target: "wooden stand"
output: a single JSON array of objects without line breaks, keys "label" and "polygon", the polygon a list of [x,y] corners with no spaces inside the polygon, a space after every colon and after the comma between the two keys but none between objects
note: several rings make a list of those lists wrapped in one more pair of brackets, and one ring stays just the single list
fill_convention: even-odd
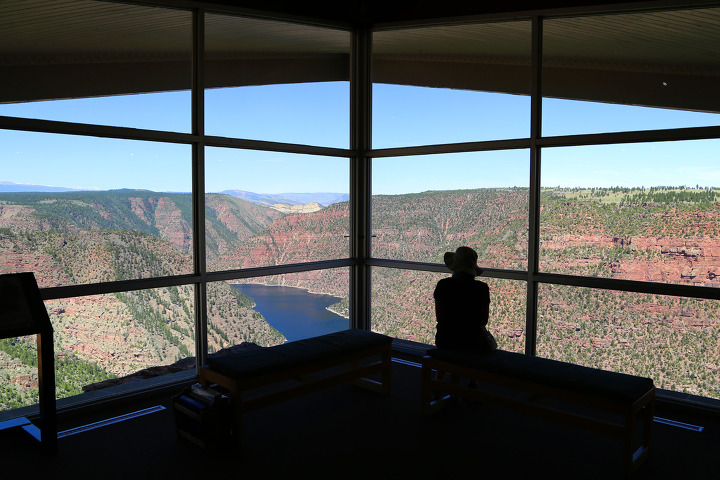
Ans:
[{"label": "wooden stand", "polygon": [[218,451],[226,449],[231,443],[231,429],[228,420],[230,412],[229,399],[225,394],[212,387],[204,387],[198,383],[186,388],[181,392],[173,397],[173,410],[177,435],[182,438],[210,451]]},{"label": "wooden stand", "polygon": [[57,450],[57,437],[53,329],[42,299],[33,272],[0,275],[0,338],[11,338],[36,334],[37,340],[39,390],[39,418],[36,425],[26,418],[19,418],[0,423],[0,430],[11,428],[21,428],[38,440],[46,453],[55,454]]}]

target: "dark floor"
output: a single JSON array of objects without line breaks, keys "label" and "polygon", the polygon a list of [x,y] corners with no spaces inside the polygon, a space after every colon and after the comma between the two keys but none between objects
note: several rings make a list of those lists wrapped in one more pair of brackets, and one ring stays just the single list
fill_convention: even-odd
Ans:
[{"label": "dark floor", "polygon": [[[394,362],[392,395],[382,396],[347,384],[246,414],[244,421],[243,449],[213,455],[176,436],[169,394],[117,407],[113,410],[62,420],[59,431],[160,404],[165,410],[60,439],[57,456],[48,458],[21,432],[0,432],[1,478],[32,478],[31,473],[47,475],[51,479],[238,478],[448,478],[479,477],[518,478],[530,475],[591,479],[621,478],[619,440],[480,404],[462,402],[452,408],[427,417],[419,413],[419,367]],[[674,411],[659,405],[655,415],[704,427],[702,432],[654,423],[654,449],[648,461],[636,472],[635,479],[685,478],[690,479],[716,479],[720,468],[720,419],[716,416]]]}]

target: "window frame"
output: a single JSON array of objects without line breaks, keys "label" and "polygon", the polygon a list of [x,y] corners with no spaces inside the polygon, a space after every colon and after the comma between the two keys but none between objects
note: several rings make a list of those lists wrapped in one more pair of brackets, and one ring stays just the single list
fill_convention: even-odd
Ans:
[{"label": "window frame", "polygon": [[[91,136],[190,145],[192,149],[193,227],[194,270],[191,274],[103,283],[45,288],[41,290],[42,299],[48,300],[170,286],[193,285],[195,290],[196,352],[199,366],[204,363],[207,355],[207,283],[212,282],[350,266],[350,324],[353,328],[370,329],[371,268],[375,267],[448,273],[442,264],[371,258],[371,177],[372,159],[430,154],[518,149],[529,150],[529,207],[528,264],[526,270],[485,269],[484,276],[525,282],[527,289],[525,354],[536,355],[538,286],[542,284],[561,285],[695,298],[720,300],[720,289],[714,288],[546,273],[539,271],[540,183],[543,149],[549,147],[712,139],[720,139],[720,126],[669,129],[593,134],[567,135],[544,137],[541,131],[542,109],[542,27],[546,18],[618,12],[618,7],[588,7],[504,14],[491,14],[478,17],[454,19],[459,23],[525,20],[532,22],[530,136],[526,138],[494,140],[452,144],[373,149],[371,144],[372,130],[372,33],[376,31],[417,26],[419,22],[393,23],[359,27],[343,23],[261,14],[230,6],[208,8],[191,6],[181,0],[122,2],[161,7],[188,9],[193,13],[192,133],[182,133],[0,116],[0,129]],[[346,149],[204,135],[204,18],[206,13],[238,14],[344,30],[351,33],[350,59],[350,148]],[[350,257],[324,261],[215,272],[208,272],[205,258],[204,151],[208,146],[339,157],[350,161]],[[644,9],[670,10],[673,6],[659,1],[655,6],[647,4]],[[402,347],[405,342],[397,338],[395,344]],[[434,22],[424,21],[423,26]]]}]

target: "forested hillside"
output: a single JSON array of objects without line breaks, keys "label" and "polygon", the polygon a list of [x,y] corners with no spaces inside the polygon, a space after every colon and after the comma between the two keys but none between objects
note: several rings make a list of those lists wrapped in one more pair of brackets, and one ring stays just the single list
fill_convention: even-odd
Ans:
[{"label": "forested hillside", "polygon": [[[33,271],[41,286],[69,285],[192,273],[192,219],[189,195],[124,190],[107,192],[0,194],[0,272]],[[48,301],[46,307],[53,323],[56,354],[58,358],[58,394],[64,396],[81,393],[84,385],[152,366],[163,365],[194,355],[194,332],[193,289],[187,287],[172,287]],[[252,309],[253,301],[224,282],[208,287],[209,345],[211,351],[248,341],[262,345],[278,344],[284,338]],[[208,195],[206,211],[209,255],[214,255],[245,239],[250,238],[283,214],[225,195]],[[0,394],[0,405],[15,406],[32,402],[33,391],[22,387],[37,384],[33,338],[0,341],[0,374],[10,382]]]},{"label": "forested hillside", "polygon": [[[614,278],[719,287],[720,263],[720,191],[716,189],[690,189],[682,187],[657,187],[650,189],[545,189],[541,199],[541,271]],[[564,287],[540,286],[538,355],[604,368],[652,376],[662,388],[720,398],[720,302]],[[478,250],[481,266],[525,270],[527,262],[527,191],[523,189],[484,189],[373,197],[373,257],[441,263],[443,253],[465,243]],[[426,344],[434,342],[434,315],[432,293],[436,281],[445,275],[386,268],[373,268],[372,323],[375,330]],[[272,265],[280,258],[289,263],[336,251],[318,240],[315,253],[293,254],[300,238],[312,250],[313,238],[321,239],[341,230],[348,220],[334,215],[330,223],[322,211],[300,219],[283,219],[293,223],[292,235],[284,236],[282,229],[239,246],[236,257],[249,256],[253,244],[254,261]],[[488,278],[491,291],[491,327],[502,348],[523,352],[525,329],[525,283]],[[321,277],[314,272],[270,279],[266,282],[300,286],[346,297],[347,283],[338,281],[346,271]],[[339,311],[347,310],[347,300],[335,307]],[[332,212],[336,215],[343,208],[339,204]]]},{"label": "forested hillside", "polygon": [[478,252],[479,263],[487,267],[525,269],[527,261],[527,225],[528,189],[514,188],[510,189],[493,189],[434,191],[415,194],[373,197],[373,257],[438,263],[442,261],[442,255],[453,246],[470,245]]},{"label": "forested hillside", "polygon": [[[192,220],[189,195],[126,190],[106,192],[0,194],[0,272],[34,271],[41,286],[69,285],[190,273],[192,269]],[[720,190],[656,186],[650,189],[544,189],[541,198],[540,271],[634,280],[720,287]],[[720,398],[720,302],[545,285],[539,287],[538,355],[653,377],[659,387]],[[45,302],[55,325],[62,393],[75,394],[84,384],[194,355],[193,290],[188,286],[67,299]],[[527,269],[528,189],[512,188],[430,192],[372,197],[372,257],[441,263],[444,252],[466,244],[478,250],[480,266],[521,271]],[[212,194],[206,199],[207,263],[210,271],[316,261],[349,257],[349,211],[347,202],[334,204],[313,213],[285,214],[226,195]],[[434,342],[433,288],[444,275],[389,268],[372,268],[372,328],[400,338],[430,344]],[[284,339],[252,309],[253,302],[226,282],[208,285],[209,343],[211,351],[248,341],[270,346]],[[523,352],[525,331],[525,282],[485,278],[491,288],[491,327],[502,348]],[[257,282],[303,287],[344,299],[331,309],[347,316],[349,283],[347,267],[252,279]],[[27,341],[0,342],[0,369],[5,369],[2,397],[6,406],[20,402],[17,385],[37,382]]]}]

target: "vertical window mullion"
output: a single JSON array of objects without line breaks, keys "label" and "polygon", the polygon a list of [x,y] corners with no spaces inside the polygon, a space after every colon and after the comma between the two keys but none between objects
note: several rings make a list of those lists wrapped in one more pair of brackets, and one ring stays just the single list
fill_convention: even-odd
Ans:
[{"label": "vertical window mullion", "polygon": [[529,209],[528,216],[529,224],[528,241],[528,272],[526,318],[526,337],[525,348],[526,354],[535,355],[537,340],[537,320],[538,286],[537,277],[539,262],[540,198],[541,192],[541,152],[537,141],[541,136],[542,114],[541,110],[542,102],[542,19],[536,15],[532,20],[531,83],[531,118],[530,159]]},{"label": "vertical window mullion", "polygon": [[350,253],[356,264],[351,267],[350,298],[351,327],[370,330],[370,300],[371,296],[370,269],[366,262],[370,255],[371,215],[371,165],[367,153],[371,146],[371,96],[372,88],[370,67],[372,34],[368,28],[355,28],[352,39],[350,131],[352,155],[350,173],[350,206],[351,218]]},{"label": "vertical window mullion", "polygon": [[200,276],[200,281],[195,284],[195,343],[197,363],[196,368],[204,363],[207,353],[207,278],[205,238],[205,190],[204,157],[205,144],[204,139],[204,29],[205,15],[203,9],[196,9],[193,13],[193,60],[192,83],[192,132],[197,138],[192,151],[192,175],[193,181],[192,194],[193,216],[195,224],[193,230],[193,257],[195,274]]}]

